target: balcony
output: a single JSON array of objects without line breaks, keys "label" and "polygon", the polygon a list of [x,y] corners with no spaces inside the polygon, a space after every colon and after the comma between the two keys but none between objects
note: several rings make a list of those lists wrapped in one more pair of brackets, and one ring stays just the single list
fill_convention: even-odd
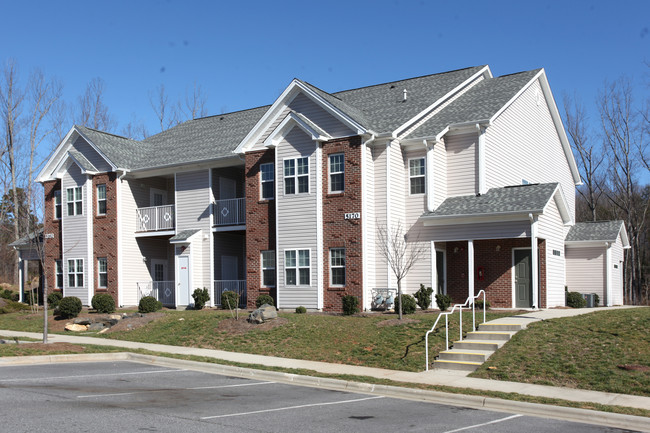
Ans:
[{"label": "balcony", "polygon": [[175,307],[175,281],[148,281],[146,282],[137,282],[138,298],[138,303],[144,296],[151,296],[162,303],[166,307]]},{"label": "balcony", "polygon": [[239,294],[239,308],[246,308],[247,304],[247,293],[246,280],[214,280],[213,291],[214,306],[221,306],[221,296],[224,291],[232,291]]},{"label": "balcony", "polygon": [[216,200],[213,204],[214,226],[233,226],[244,225],[246,222],[245,208],[246,198],[235,198],[233,199]]},{"label": "balcony", "polygon": [[138,208],[137,211],[136,232],[150,232],[174,230],[175,226],[175,206],[173,205],[154,206],[150,207]]}]

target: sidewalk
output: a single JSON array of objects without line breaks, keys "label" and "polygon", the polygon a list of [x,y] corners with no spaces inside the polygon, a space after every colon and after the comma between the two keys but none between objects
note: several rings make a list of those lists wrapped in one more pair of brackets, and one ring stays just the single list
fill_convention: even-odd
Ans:
[{"label": "sidewalk", "polygon": [[[426,372],[408,372],[368,367],[328,363],[316,361],[301,360],[208,349],[152,344],[73,335],[50,334],[47,339],[51,342],[62,342],[120,347],[127,349],[143,349],[155,352],[206,357],[233,362],[296,369],[305,369],[327,374],[365,376],[392,380],[399,382],[436,385],[520,394],[539,397],[554,398],[578,402],[623,406],[644,409],[650,409],[650,397],[637,396],[541,385],[473,378],[466,377],[464,372],[437,369]],[[511,322],[515,320],[525,325],[535,321],[574,316],[593,312],[606,308],[592,308],[588,309],[558,309],[533,311],[520,315],[496,320]],[[0,330],[0,335],[11,337],[26,337],[41,339],[43,334]],[[627,307],[607,307],[608,310]]]}]

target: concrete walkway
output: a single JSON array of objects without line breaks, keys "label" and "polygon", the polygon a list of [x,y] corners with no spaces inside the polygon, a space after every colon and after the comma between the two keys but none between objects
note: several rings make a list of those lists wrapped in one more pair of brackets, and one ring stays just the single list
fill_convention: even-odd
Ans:
[{"label": "concrete walkway", "polygon": [[[327,374],[365,376],[387,379],[399,382],[449,386],[453,387],[521,394],[525,395],[560,399],[578,402],[623,406],[644,409],[650,409],[650,397],[637,396],[522,383],[472,378],[467,377],[463,372],[438,369],[425,372],[407,372],[368,367],[338,364],[223,351],[217,350],[143,343],[73,335],[50,334],[48,338],[50,342],[62,342],[120,347],[127,349],[143,349],[156,352],[206,357],[234,362],[292,369],[305,369]],[[573,309],[553,309],[527,312],[521,315],[499,319],[509,322],[516,320],[525,325],[535,321],[580,315],[606,309],[610,310],[629,307],[611,307],[607,308]],[[19,337],[42,338],[42,334],[34,333],[0,330],[0,335],[10,337]]]}]

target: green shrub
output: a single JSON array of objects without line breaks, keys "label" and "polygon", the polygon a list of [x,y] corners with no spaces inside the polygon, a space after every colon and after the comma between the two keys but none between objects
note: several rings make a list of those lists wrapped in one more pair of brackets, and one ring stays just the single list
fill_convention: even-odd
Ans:
[{"label": "green shrub", "polygon": [[4,290],[0,290],[0,298],[2,298],[16,302],[17,302],[19,298],[19,294],[18,293],[8,289],[2,289]]},{"label": "green shrub", "polygon": [[192,296],[194,300],[194,308],[198,310],[202,309],[205,305],[209,302],[210,298],[207,288],[200,289],[198,288],[193,292]]},{"label": "green shrub", "polygon": [[413,295],[417,301],[417,305],[423,310],[427,310],[431,303],[431,296],[434,290],[430,287],[426,287],[422,284],[420,284],[420,289]]},{"label": "green shrub", "polygon": [[141,313],[151,313],[162,309],[162,303],[155,298],[151,296],[146,296],[141,299],[139,303],[138,310]]},{"label": "green shrub", "polygon": [[238,307],[239,299],[239,294],[233,291],[224,291],[221,295],[221,309],[227,309],[231,310]]},{"label": "green shrub", "polygon": [[91,305],[98,313],[107,314],[115,312],[115,303],[111,295],[107,293],[98,293],[93,296],[91,301]]},{"label": "green shrub", "polygon": [[416,309],[416,301],[414,297],[410,295],[406,294],[402,294],[401,297],[399,296],[396,297],[395,310],[397,312],[399,311],[400,303],[402,304],[402,314],[411,314],[415,313]]},{"label": "green shrub", "polygon": [[39,293],[38,288],[35,288],[30,290],[26,290],[24,293],[23,302],[24,302],[29,305],[38,305],[39,303]]},{"label": "green shrub", "polygon": [[51,292],[47,297],[48,307],[51,308],[56,308],[59,304],[63,296],[61,292]]},{"label": "green shrub", "polygon": [[452,302],[452,298],[448,295],[444,294],[436,294],[435,299],[436,299],[436,303],[438,307],[441,311],[445,311],[448,309]]},{"label": "green shrub", "polygon": [[267,304],[274,306],[274,300],[270,295],[266,294],[262,294],[257,297],[256,302],[256,308],[258,308],[262,305]]},{"label": "green shrub", "polygon": [[[483,308],[484,300],[476,300],[475,303],[475,308],[476,310],[480,309],[482,310]],[[486,310],[490,309],[491,304],[490,303],[488,300],[486,303],[485,301],[485,306]]]},{"label": "green shrub", "polygon": [[78,297],[70,296],[66,296],[61,299],[57,308],[56,314],[64,318],[73,318],[78,316],[82,309],[82,305],[81,301]]},{"label": "green shrub", "polygon": [[344,315],[353,315],[359,311],[358,302],[358,298],[354,296],[350,295],[346,295],[342,297],[342,307]]},{"label": "green shrub", "polygon": [[600,302],[599,296],[598,294],[594,294],[594,303],[597,308]]},{"label": "green shrub", "polygon": [[577,292],[567,292],[566,297],[566,304],[568,307],[575,308],[583,308],[586,306],[586,302],[582,295],[583,294],[581,294]]},{"label": "green shrub", "polygon": [[304,306],[303,306],[296,307],[295,312],[295,313],[300,314],[305,314],[307,310],[306,309]]}]

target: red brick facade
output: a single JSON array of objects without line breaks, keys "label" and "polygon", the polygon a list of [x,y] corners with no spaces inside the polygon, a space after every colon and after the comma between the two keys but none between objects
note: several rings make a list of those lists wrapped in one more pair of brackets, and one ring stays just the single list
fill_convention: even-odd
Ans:
[{"label": "red brick facade", "polygon": [[[342,295],[352,295],[358,297],[359,305],[363,305],[363,273],[362,230],[361,219],[345,219],[345,213],[362,213],[362,192],[361,137],[356,136],[325,142],[322,146],[323,241],[324,308],[325,311],[342,311]],[[343,153],[345,162],[344,175],[344,193],[329,194],[329,154]],[[346,270],[345,287],[331,286],[330,269],[330,248],[345,248]]]},{"label": "red brick facade", "polygon": [[[117,266],[118,262],[117,233],[117,208],[116,173],[108,173],[94,176],[92,179],[93,209],[93,256],[94,262],[92,267],[94,274],[94,293],[109,293],[114,299],[117,306],[118,304],[118,271]],[[102,184],[106,185],[106,199],[107,203],[105,215],[98,215],[97,186]],[[99,288],[99,277],[98,258],[107,258],[107,271],[108,283],[106,288]]]},{"label": "red brick facade", "polygon": [[246,203],[246,262],[247,308],[254,308],[257,297],[263,293],[270,294],[277,302],[277,295],[276,288],[271,289],[262,287],[261,252],[276,249],[275,224],[275,200],[261,200],[261,190],[260,165],[264,163],[274,163],[274,150],[268,150],[247,153],[245,157],[245,181]]},{"label": "red brick facade", "polygon": [[56,269],[55,260],[62,260],[62,233],[61,220],[55,219],[55,207],[54,192],[61,189],[61,183],[58,179],[57,181],[48,181],[43,183],[45,200],[44,211],[44,224],[45,244],[44,249],[45,267],[44,271],[47,279],[47,292],[50,293],[56,290],[62,291],[62,288],[56,288]]}]

